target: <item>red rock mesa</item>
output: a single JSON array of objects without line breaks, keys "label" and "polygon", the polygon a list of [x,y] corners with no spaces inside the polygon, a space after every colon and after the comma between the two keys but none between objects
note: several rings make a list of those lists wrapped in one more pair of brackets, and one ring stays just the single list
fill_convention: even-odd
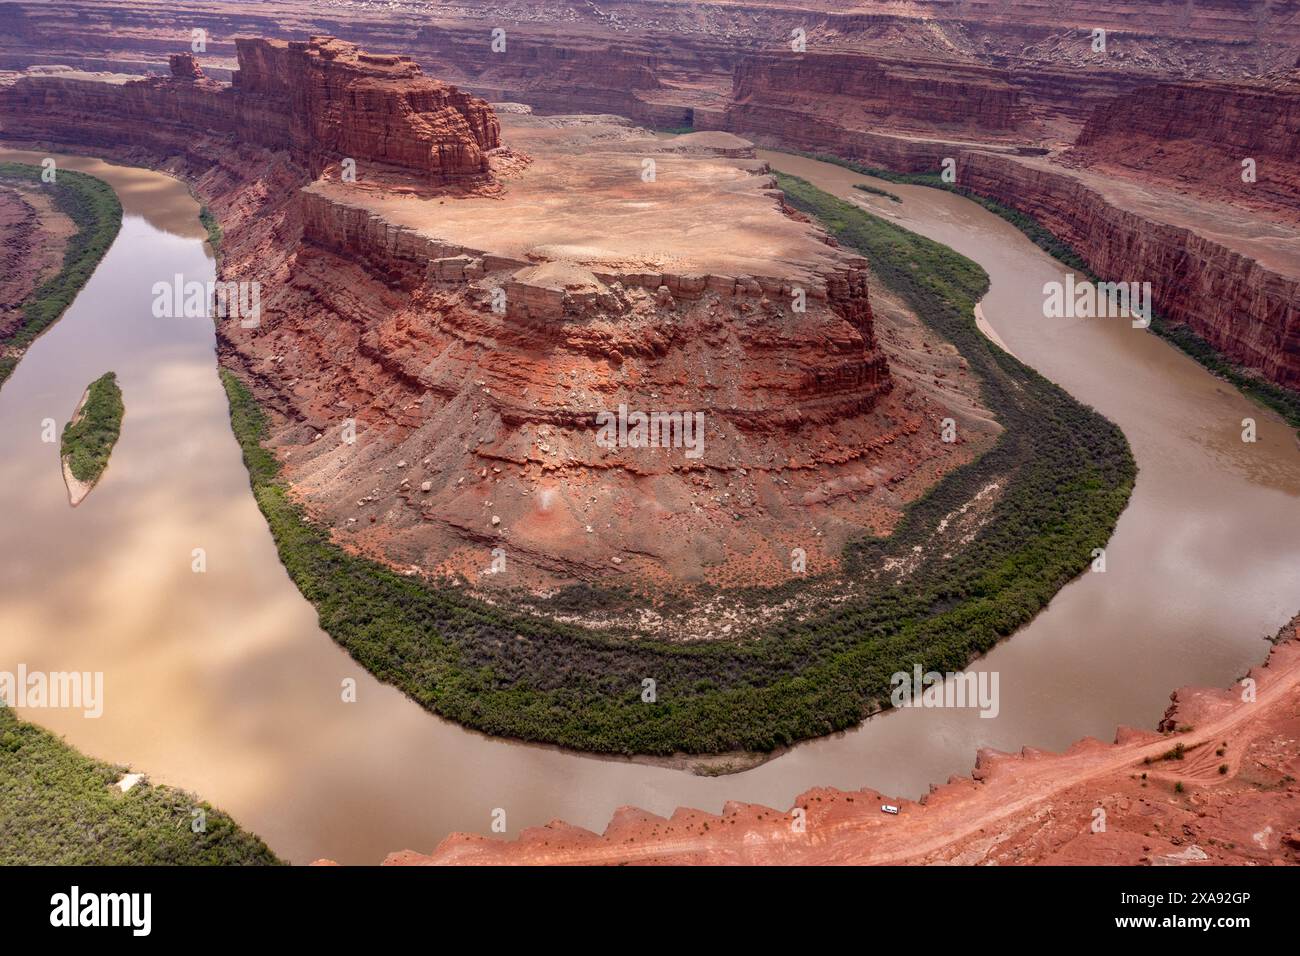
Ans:
[{"label": "red rock mesa", "polygon": [[[794,547],[820,562],[853,535],[887,530],[905,502],[975,452],[975,445],[943,445],[931,424],[943,417],[931,397],[951,388],[973,415],[972,442],[995,432],[952,350],[912,324],[915,352],[899,389],[878,340],[864,262],[788,211],[749,143],[727,133],[702,133],[667,142],[611,117],[538,118],[516,108],[504,114],[509,149],[501,146],[501,122],[488,104],[428,77],[406,57],[370,55],[335,38],[304,41],[238,40],[231,84],[212,80],[188,54],[173,58],[169,76],[135,80],[70,72],[24,76],[0,89],[5,139],[104,151],[171,168],[190,177],[224,225],[222,268],[226,279],[261,282],[262,317],[256,329],[219,325],[223,362],[241,369],[276,416],[275,440],[296,490],[341,541],[400,567],[459,574],[478,584],[507,585],[635,575],[637,581],[786,579]],[[603,442],[600,422],[611,417],[632,427]],[[651,420],[648,442],[635,438],[638,415]],[[344,424],[356,429],[355,445],[338,440]],[[499,547],[512,556],[504,571],[492,559]]]}]

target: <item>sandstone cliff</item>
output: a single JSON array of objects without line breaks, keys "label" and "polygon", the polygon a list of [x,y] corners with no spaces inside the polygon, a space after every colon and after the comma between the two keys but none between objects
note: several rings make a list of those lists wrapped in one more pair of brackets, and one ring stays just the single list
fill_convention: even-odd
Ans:
[{"label": "sandstone cliff", "polygon": [[[342,540],[403,567],[462,575],[472,583],[492,586],[635,575],[639,582],[679,579],[752,581],[787,567],[789,550],[800,543],[822,560],[843,538],[881,519],[881,500],[903,492],[923,461],[949,468],[968,454],[942,445],[925,425],[926,405],[910,388],[898,395],[876,336],[863,262],[824,243],[808,225],[785,216],[761,164],[731,138],[717,147],[665,144],[629,126],[588,120],[506,117],[510,143],[533,157],[526,167],[501,171],[502,198],[450,200],[359,190],[326,175],[282,209],[279,231],[301,229],[302,242],[283,251],[244,241],[238,229],[226,247],[227,271],[292,276],[265,296],[266,315],[256,332],[223,326],[223,348],[286,416],[275,434],[296,487]],[[698,447],[606,445],[595,440],[601,415],[621,409],[691,417],[703,426]],[[358,422],[356,448],[333,441],[344,418]],[[505,568],[491,568],[494,547],[509,551]],[[648,156],[658,164],[655,181],[640,179]],[[690,535],[664,533],[676,523],[690,525]],[[824,536],[801,531],[814,519]]]},{"label": "sandstone cliff", "polygon": [[[754,1],[705,6],[683,0],[573,4],[559,0],[497,2],[448,0],[431,16],[427,4],[339,0],[327,9],[308,0],[230,5],[201,0],[17,0],[0,4],[0,67],[53,62],[103,70],[165,62],[177,39],[198,28],[206,31],[209,56],[235,58],[235,36],[289,37],[334,32],[372,48],[404,50],[432,71],[494,98],[526,101],[551,112],[608,112],[663,126],[711,127],[729,102],[736,70],[747,58],[789,54],[792,31],[804,30],[810,55],[839,55],[856,61],[855,70],[904,74],[923,63],[925,75],[915,78],[919,96],[980,69],[1003,77],[1020,102],[1016,131],[1032,141],[1068,142],[1097,102],[1159,79],[1212,75],[1228,78],[1256,77],[1295,65],[1300,29],[1288,5],[1262,0],[1232,0],[1172,5],[1155,0],[1135,0],[1118,5],[1077,0],[1047,5],[1029,0],[958,4],[937,0],[846,9],[843,4]],[[508,25],[506,48],[493,50],[490,29]],[[1107,51],[1092,50],[1092,30],[1107,30]],[[960,112],[960,103],[940,103],[939,116]],[[910,80],[894,90],[905,104]],[[223,63],[209,67],[209,76],[222,76]],[[966,125],[965,136],[981,135],[979,127]],[[989,110],[982,102],[965,117]]]},{"label": "sandstone cliff", "polygon": [[885,61],[858,54],[784,54],[742,57],[737,67],[727,121],[733,129],[752,122],[771,127],[774,121],[762,119],[765,111],[784,116],[777,127],[829,124],[851,129],[881,126],[897,130],[947,133],[978,130],[983,137],[996,137],[1013,129],[1020,119],[1019,97],[1001,72],[990,68],[923,61]]},{"label": "sandstone cliff", "polygon": [[[1287,221],[1300,224],[1300,77],[1299,73],[1272,83],[1163,83],[1146,86],[1098,106],[1066,160],[1101,170],[1118,170],[1185,190],[1275,212]],[[1254,161],[1253,179],[1242,166],[1244,160]]]},{"label": "sandstone cliff", "polygon": [[1185,323],[1222,353],[1282,385],[1300,389],[1300,261],[1289,249],[1300,237],[1300,233],[1280,226],[1260,229],[1225,207],[1188,200],[1172,205],[1159,193],[1151,194],[1137,184],[1056,168],[1050,162],[971,151],[961,154],[958,163],[958,184],[1030,215],[1077,250],[1099,276],[1110,281],[1151,282],[1155,311],[1174,323]]},{"label": "sandstone cliff", "polygon": [[309,41],[237,40],[239,66],[233,85],[245,106],[276,114],[286,120],[291,150],[316,173],[333,160],[344,157],[418,171],[433,183],[488,176],[487,152],[499,146],[499,125],[488,104],[449,85],[425,77],[408,56],[364,54],[355,45],[327,37],[314,37]]}]

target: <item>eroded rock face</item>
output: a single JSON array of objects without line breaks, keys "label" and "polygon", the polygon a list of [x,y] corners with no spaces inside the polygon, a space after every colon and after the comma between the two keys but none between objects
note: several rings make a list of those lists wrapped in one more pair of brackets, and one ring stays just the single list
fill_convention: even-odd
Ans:
[{"label": "eroded rock face", "polygon": [[738,131],[756,123],[782,139],[800,138],[801,131],[791,138],[781,126],[817,124],[827,119],[843,128],[863,128],[878,125],[900,130],[947,132],[978,129],[982,136],[997,136],[1015,128],[1021,118],[1019,95],[1000,71],[980,66],[880,60],[859,54],[809,54],[799,55],[782,54],[742,59],[737,66],[731,103],[727,109],[727,128]]},{"label": "eroded rock face", "polygon": [[409,57],[363,53],[353,44],[328,37],[315,37],[308,41],[236,40],[240,67],[233,80],[242,99],[255,101],[264,110],[288,117],[291,148],[316,172],[333,159],[341,157],[384,164],[419,172],[435,183],[488,175],[487,152],[499,146],[499,124],[487,103],[424,75]]},{"label": "eroded rock face", "polygon": [[[285,251],[242,241],[238,230],[225,247],[227,272],[264,274],[264,314],[259,330],[222,326],[223,348],[287,413],[277,437],[294,484],[342,540],[403,567],[463,575],[475,585],[529,585],[634,574],[640,583],[703,579],[718,571],[752,583],[751,564],[787,577],[792,547],[833,556],[844,536],[874,528],[892,480],[914,473],[918,460],[955,459],[925,424],[932,411],[913,394],[893,396],[893,378],[876,337],[863,260],[829,246],[809,225],[785,216],[764,167],[728,136],[719,148],[663,143],[626,124],[599,118],[543,119],[508,116],[509,142],[533,162],[501,173],[501,197],[450,201],[348,185],[328,173],[277,213],[303,240]],[[631,436],[638,415],[660,416],[642,444]],[[355,422],[356,443],[339,441],[347,421]],[[654,181],[641,178],[647,158],[657,163]],[[510,559],[493,568],[497,548]]]},{"label": "eroded rock face", "polygon": [[169,66],[172,78],[182,80],[195,80],[202,79],[204,75],[192,53],[178,53],[169,55]]},{"label": "eroded rock face", "polygon": [[[410,0],[379,5],[362,0],[337,0],[328,7],[306,0],[218,5],[199,0],[143,5],[127,0],[15,0],[0,6],[0,64],[64,63],[95,69],[156,65],[192,27],[207,30],[211,56],[234,57],[234,36],[293,37],[333,31],[368,48],[408,51],[430,71],[493,99],[523,100],[549,112],[615,113],[655,126],[715,128],[730,101],[734,75],[752,55],[762,62],[789,53],[793,30],[804,30],[808,52],[854,59],[853,70],[917,74],[892,90],[903,111],[912,92],[923,102],[933,90],[974,69],[998,74],[1014,88],[1022,108],[1016,132],[1037,142],[1068,142],[1099,101],[1162,78],[1259,76],[1294,65],[1300,32],[1289,5],[1262,0],[1225,0],[1191,5],[1135,0],[1118,5],[1074,0],[1049,4],[1027,0],[986,3],[917,2],[873,5],[869,13],[838,2],[771,2],[704,6],[690,0],[639,0],[635,3],[577,4],[559,0],[447,0],[432,21],[426,5]],[[934,102],[943,123],[955,117],[969,137],[985,135],[980,118],[997,113],[979,90],[971,109],[963,113],[962,101]],[[488,31],[494,19],[509,24],[507,49],[494,52]],[[1107,30],[1107,53],[1092,49],[1094,29]]]}]

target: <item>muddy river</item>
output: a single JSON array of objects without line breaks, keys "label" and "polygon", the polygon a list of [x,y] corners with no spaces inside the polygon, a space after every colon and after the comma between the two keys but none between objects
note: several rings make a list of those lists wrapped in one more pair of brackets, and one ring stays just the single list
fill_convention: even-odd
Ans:
[{"label": "muddy river", "polygon": [[[905,710],[797,748],[747,773],[718,778],[489,739],[432,716],[364,672],[317,627],[316,616],[281,567],[231,434],[209,320],[153,318],[152,285],[176,275],[207,282],[215,270],[192,199],[181,184],[161,174],[85,160],[62,161],[110,181],[122,196],[126,213],[120,237],[64,318],[35,343],[0,393],[0,648],[0,669],[104,671],[103,716],[51,709],[21,711],[86,752],[191,790],[228,811],[288,860],[373,863],[397,848],[428,850],[452,830],[489,833],[495,809],[505,809],[509,832],[557,818],[600,830],[620,804],[666,813],[683,804],[716,811],[730,798],[786,808],[810,786],[871,787],[912,798],[952,774],[969,773],[979,747],[1060,749],[1083,735],[1111,738],[1117,724],[1153,727],[1179,684],[1226,684],[1265,657],[1268,636],[1300,606],[1300,451],[1290,430],[1155,337],[1120,321],[1043,319],[1041,288],[1063,270],[1005,222],[961,198],[917,187],[884,186],[905,198],[901,205],[850,190],[861,177],[832,166],[772,154],[774,164],[889,216],[978,260],[993,277],[983,319],[1012,352],[1121,425],[1142,467],[1135,494],[1107,550],[1107,573],[1085,575],[1065,588],[1035,621],[975,666],[1000,672],[1000,715],[984,720],[973,710]],[[87,382],[116,370],[127,410],[120,440],[101,483],[79,508],[69,508],[55,444],[41,441],[44,419],[65,423]],[[1259,442],[1240,441],[1242,417],[1259,421]],[[345,679],[357,681],[356,703],[343,702]],[[195,548],[205,551],[207,572],[192,571]],[[0,150],[0,159],[41,158]]]}]

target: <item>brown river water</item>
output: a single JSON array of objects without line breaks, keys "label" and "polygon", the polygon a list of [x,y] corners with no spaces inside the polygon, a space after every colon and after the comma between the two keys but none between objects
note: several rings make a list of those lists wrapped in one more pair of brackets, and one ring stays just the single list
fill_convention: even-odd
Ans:
[{"label": "brown river water", "polygon": [[[1107,571],[1071,582],[1033,623],[973,666],[1000,673],[1000,715],[986,720],[974,710],[902,709],[838,735],[804,744],[753,770],[720,778],[491,739],[434,717],[363,671],[317,627],[316,614],[285,574],[248,485],[216,372],[214,330],[206,319],[154,319],[151,286],[178,273],[205,282],[214,274],[194,201],[181,184],[161,174],[85,160],[64,161],[112,182],[127,209],[121,235],[66,316],[34,344],[0,394],[0,649],[0,669],[104,671],[104,714],[93,720],[72,709],[20,711],[87,753],[191,790],[226,810],[291,862],[378,863],[392,849],[428,850],[454,829],[489,834],[494,809],[504,808],[510,833],[557,818],[600,831],[620,804],[666,813],[683,804],[717,812],[731,798],[786,808],[809,786],[869,787],[912,798],[953,774],[969,773],[978,747],[1061,749],[1083,735],[1111,739],[1117,723],[1152,728],[1180,684],[1225,685],[1265,657],[1269,636],[1300,606],[1300,453],[1292,431],[1155,337],[1118,320],[1043,319],[1041,286],[1063,269],[1002,220],[958,197],[919,187],[882,186],[904,197],[901,206],[850,190],[862,177],[836,167],[771,153],[773,164],[866,205],[981,262],[993,279],[981,311],[1011,351],[1122,426],[1142,467],[1134,497],[1107,549]],[[127,410],[120,440],[100,484],[78,509],[69,508],[56,445],[41,442],[42,420],[67,421],[88,381],[116,370]],[[1240,442],[1242,417],[1259,421],[1259,442]],[[190,570],[194,548],[206,549],[207,573]],[[357,702],[342,702],[343,679],[356,679]],[[41,157],[0,150],[0,160]]]}]

